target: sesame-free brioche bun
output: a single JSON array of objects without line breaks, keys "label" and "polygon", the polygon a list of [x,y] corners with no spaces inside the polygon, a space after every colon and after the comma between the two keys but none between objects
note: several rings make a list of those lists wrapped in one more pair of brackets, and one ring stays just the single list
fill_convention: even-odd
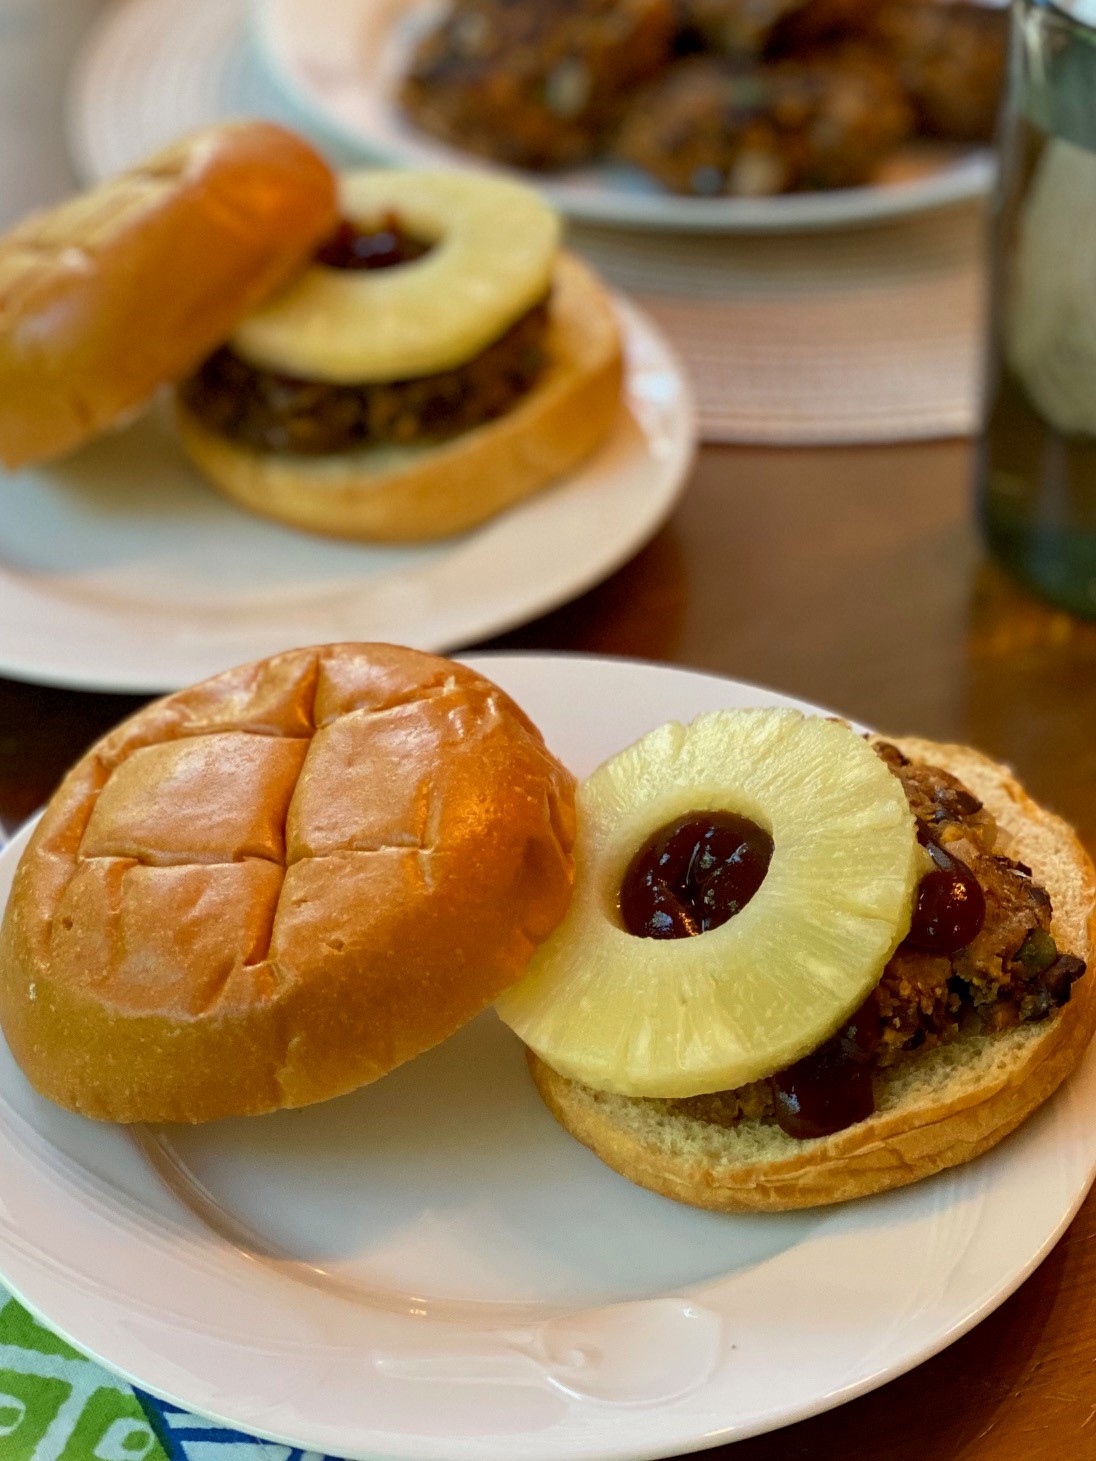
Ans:
[{"label": "sesame-free brioche bun", "polygon": [[306,1105],[359,1088],[448,1037],[520,976],[533,949],[559,921],[570,899],[575,786],[521,710],[487,678],[449,661],[392,646],[345,644],[290,652],[234,670],[150,705],[86,753],[52,799],[20,860],[0,934],[0,1024],[14,1057],[39,1092],[85,1116],[124,1122],[200,1121]]},{"label": "sesame-free brioche bun", "polygon": [[374,541],[424,541],[464,531],[553,482],[589,457],[606,436],[620,408],[622,365],[619,331],[611,301],[592,273],[572,256],[561,254],[555,269],[546,344],[548,364],[534,387],[498,418],[437,445],[404,448],[376,447],[346,454],[307,456],[255,451],[213,431],[177,400],[177,416],[182,442],[197,466],[223,493],[251,511],[318,533]]},{"label": "sesame-free brioche bun", "polygon": [[[610,1095],[563,1078],[530,1051],[528,1061],[540,1095],[559,1122],[611,1167],[639,1185],[694,1206],[721,1211],[776,1211],[829,1204],[889,1190],[974,1158],[995,1145],[1048,1098],[1078,1064],[1096,1027],[1096,970],[1091,968],[1073,987],[1070,1001],[1044,1022],[1020,1025],[1002,1034],[966,1034],[953,1043],[908,1056],[875,1076],[876,1114],[829,1137],[797,1141],[766,1120],[743,1120],[731,1130],[698,1120],[658,1101]],[[982,800],[1009,841],[1008,853],[1028,864],[1053,900],[1052,932],[1060,949],[1090,961],[1096,925],[1096,871],[1070,827],[1034,803],[1006,768],[965,747],[887,737],[907,758],[947,769]]]},{"label": "sesame-free brioche bun", "polygon": [[271,123],[254,121],[216,126],[185,138],[130,171],[58,206],[30,216],[0,240],[0,460],[10,467],[56,457],[88,440],[145,402],[159,386],[187,374],[253,310],[297,272],[337,221],[336,179],[317,152],[293,133]]}]

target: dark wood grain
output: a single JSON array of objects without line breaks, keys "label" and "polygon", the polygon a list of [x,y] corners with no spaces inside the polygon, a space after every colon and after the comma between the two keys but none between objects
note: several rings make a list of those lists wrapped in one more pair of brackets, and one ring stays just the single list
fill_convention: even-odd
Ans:
[{"label": "dark wood grain", "polygon": [[[968,447],[952,444],[797,452],[706,448],[684,502],[665,529],[633,562],[590,594],[494,645],[630,655],[700,667],[777,687],[892,731],[968,741],[1013,764],[1035,795],[1073,820],[1090,847],[1096,847],[1096,626],[1077,623],[1028,597],[985,561],[972,521]],[[1091,1201],[1044,1265],[998,1312],[934,1361],[836,1412],[719,1453],[743,1461],[939,1461],[1063,1461],[1096,1456],[1096,1203]],[[45,797],[67,763],[137,701],[0,682],[0,818],[18,821]]]}]

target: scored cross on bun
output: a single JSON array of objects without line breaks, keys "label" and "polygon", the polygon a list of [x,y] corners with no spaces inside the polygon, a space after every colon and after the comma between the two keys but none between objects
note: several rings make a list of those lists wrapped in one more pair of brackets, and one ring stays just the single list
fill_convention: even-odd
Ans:
[{"label": "scored cross on bun", "polygon": [[514,980],[566,909],[572,878],[573,781],[514,702],[483,676],[446,660],[389,645],[348,645],[293,651],[227,673],[155,703],[125,722],[84,755],[53,798],[20,861],[0,936],[0,1023],[13,1054],[37,1090],[83,1115],[117,1121],[202,1121],[308,1104],[354,1090],[441,1041],[488,1005]]}]

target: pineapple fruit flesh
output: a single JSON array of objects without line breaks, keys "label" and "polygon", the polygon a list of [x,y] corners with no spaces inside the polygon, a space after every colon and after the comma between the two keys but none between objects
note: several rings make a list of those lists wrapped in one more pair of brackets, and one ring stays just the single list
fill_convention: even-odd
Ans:
[{"label": "pineapple fruit flesh", "polygon": [[[866,742],[847,725],[787,709],[712,712],[689,725],[665,724],[602,765],[579,790],[574,896],[566,918],[536,952],[526,977],[497,1003],[498,1014],[555,1071],[599,1089],[630,1096],[683,1097],[737,1087],[788,1066],[827,1040],[861,1004],[906,932],[924,859],[903,787]],[[620,883],[634,853],[652,834],[683,814],[714,810],[746,815],[770,833],[775,844],[767,874],[751,900],[727,922],[695,937],[664,940],[634,937],[623,926],[619,908]]]},{"label": "pineapple fruit flesh", "polygon": [[344,271],[315,265],[238,327],[230,342],[235,351],[254,366],[336,384],[362,384],[411,379],[461,366],[483,351],[549,293],[560,238],[559,218],[533,190],[512,181],[468,173],[391,172],[376,170],[346,174],[339,180],[343,217],[366,230],[394,215],[406,233],[432,248],[414,263],[372,271]]}]

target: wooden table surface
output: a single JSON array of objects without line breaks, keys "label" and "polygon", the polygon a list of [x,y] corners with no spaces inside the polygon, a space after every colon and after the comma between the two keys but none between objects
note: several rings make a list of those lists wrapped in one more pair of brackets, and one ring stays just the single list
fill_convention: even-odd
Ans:
[{"label": "wooden table surface", "polygon": [[[494,643],[498,646],[630,655],[702,668],[756,681],[823,704],[886,730],[968,741],[1014,765],[1035,796],[1073,821],[1090,847],[1096,850],[1096,625],[1082,625],[1028,598],[985,561],[971,517],[968,446],[946,443],[882,448],[773,451],[705,447],[687,495],[666,528],[631,564],[579,601]],[[885,1388],[825,1416],[716,1453],[742,1461],[937,1461],[957,1457],[1003,1461],[1071,1461],[1096,1454],[1096,1196],[1035,1275],[989,1319],[943,1354]],[[0,680],[0,817],[11,826],[42,802],[64,769],[94,737],[140,702],[134,699],[45,689]]]}]

